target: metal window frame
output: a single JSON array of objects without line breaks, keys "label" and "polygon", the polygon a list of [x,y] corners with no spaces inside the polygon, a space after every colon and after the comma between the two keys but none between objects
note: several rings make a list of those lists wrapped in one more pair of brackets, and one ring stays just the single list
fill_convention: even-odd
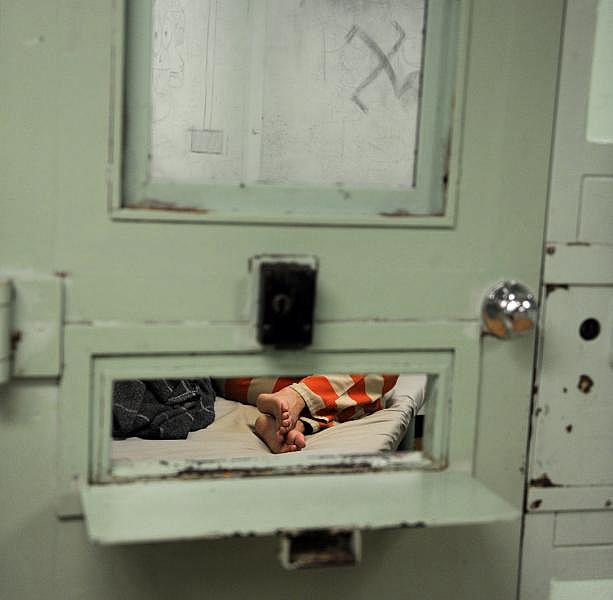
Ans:
[{"label": "metal window frame", "polygon": [[109,213],[113,220],[141,221],[263,223],[270,224],[417,227],[453,228],[455,224],[457,181],[450,181],[450,173],[459,173],[457,166],[449,163],[460,153],[456,151],[460,142],[464,55],[458,48],[466,48],[468,4],[454,0],[428,1],[418,131],[418,150],[414,188],[387,190],[345,187],[319,188],[313,186],[251,185],[210,185],[150,182],[148,172],[148,156],[150,125],[150,104],[151,0],[117,0],[114,20],[112,68],[113,89],[111,93],[112,114],[109,153]]},{"label": "metal window frame", "polygon": [[[448,463],[448,431],[454,351],[440,350],[427,352],[393,352],[385,351],[363,352],[312,352],[299,357],[292,353],[271,356],[265,354],[253,355],[242,353],[232,354],[229,365],[227,354],[209,354],[169,356],[126,355],[119,357],[94,357],[91,375],[94,381],[90,408],[91,426],[89,480],[95,482],[105,482],[144,477],[174,476],[186,473],[212,477],[230,474],[299,473],[307,469],[311,472],[320,469],[325,472],[364,469],[368,465],[374,469],[443,469]],[[211,376],[223,378],[240,375],[267,376],[290,374],[302,370],[306,373],[326,371],[332,372],[389,372],[407,374],[428,373],[436,378],[436,397],[429,400],[425,408],[429,417],[424,436],[424,452],[407,452],[352,456],[321,456],[303,453],[229,459],[141,461],[116,466],[111,462],[112,389],[114,381],[130,379],[185,379]]]}]

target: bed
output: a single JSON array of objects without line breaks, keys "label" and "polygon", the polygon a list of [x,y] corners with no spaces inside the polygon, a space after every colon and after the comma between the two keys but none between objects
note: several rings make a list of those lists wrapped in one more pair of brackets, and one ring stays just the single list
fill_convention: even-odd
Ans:
[{"label": "bed", "polygon": [[[271,454],[268,448],[253,432],[252,427],[259,413],[255,407],[217,397],[215,401],[215,421],[206,428],[190,433],[186,440],[148,440],[133,438],[112,441],[111,458],[114,463],[157,460],[176,460],[191,459],[195,460],[250,457]],[[307,447],[301,452],[320,455],[367,454],[396,450],[406,437],[413,419],[419,412],[425,400],[427,375],[401,375],[396,385],[384,398],[384,409],[355,421],[345,422],[307,437]]]}]

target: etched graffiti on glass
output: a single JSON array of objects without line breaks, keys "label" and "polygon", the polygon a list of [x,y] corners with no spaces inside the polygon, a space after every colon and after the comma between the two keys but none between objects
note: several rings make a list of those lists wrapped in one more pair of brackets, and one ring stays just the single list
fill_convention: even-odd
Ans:
[{"label": "etched graffiti on glass", "polygon": [[362,40],[378,59],[379,63],[364,80],[358,87],[351,98],[364,113],[368,112],[368,107],[360,98],[360,93],[377,79],[382,72],[386,74],[392,86],[393,91],[397,98],[401,98],[409,89],[418,89],[420,72],[419,70],[413,71],[403,80],[399,80],[397,73],[390,60],[400,49],[406,38],[406,33],[399,23],[394,21],[393,26],[399,36],[388,53],[384,52],[377,42],[366,32],[356,25],[351,28],[347,34],[347,42],[350,43],[356,37]]}]

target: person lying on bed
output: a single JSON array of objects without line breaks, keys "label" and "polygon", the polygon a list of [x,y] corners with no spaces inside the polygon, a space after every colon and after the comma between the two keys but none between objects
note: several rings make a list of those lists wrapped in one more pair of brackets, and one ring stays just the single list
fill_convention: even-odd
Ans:
[{"label": "person lying on bed", "polygon": [[236,378],[214,381],[220,395],[228,399],[256,406],[261,413],[255,423],[255,432],[263,440],[273,453],[282,453],[302,450],[306,445],[305,435],[312,434],[341,422],[357,419],[382,409],[383,396],[395,386],[399,375],[365,374],[344,375],[313,375],[301,377],[270,377]]}]

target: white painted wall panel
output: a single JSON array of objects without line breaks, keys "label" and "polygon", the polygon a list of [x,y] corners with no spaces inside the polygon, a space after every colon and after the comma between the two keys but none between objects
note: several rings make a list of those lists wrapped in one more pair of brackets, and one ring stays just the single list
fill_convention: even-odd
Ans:
[{"label": "white painted wall panel", "polygon": [[[584,177],[582,188],[579,233],[579,239],[585,242],[603,244],[613,244],[613,177]],[[613,106],[611,112],[613,113]]]}]

